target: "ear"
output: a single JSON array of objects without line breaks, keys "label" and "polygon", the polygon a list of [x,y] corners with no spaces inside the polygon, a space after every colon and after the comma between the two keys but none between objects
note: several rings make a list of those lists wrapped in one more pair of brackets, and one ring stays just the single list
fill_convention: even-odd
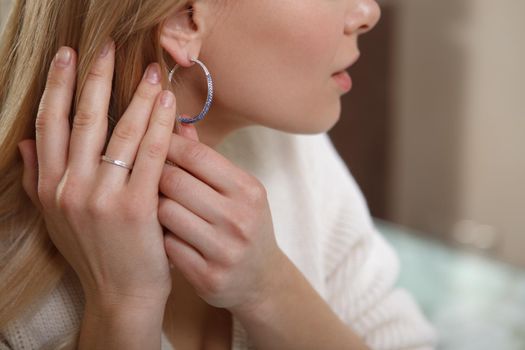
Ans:
[{"label": "ear", "polygon": [[190,61],[190,58],[198,58],[201,50],[202,40],[205,30],[203,15],[206,12],[204,8],[206,2],[198,2],[194,3],[190,3],[170,15],[161,25],[160,43],[163,49],[168,52],[177,64],[184,67],[191,67],[194,63]]}]

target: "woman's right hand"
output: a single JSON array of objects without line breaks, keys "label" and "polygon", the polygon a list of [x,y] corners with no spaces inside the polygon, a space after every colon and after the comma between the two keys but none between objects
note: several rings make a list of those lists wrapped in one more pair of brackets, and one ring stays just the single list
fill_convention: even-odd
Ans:
[{"label": "woman's right hand", "polygon": [[116,126],[105,153],[110,157],[133,165],[132,171],[101,160],[107,131],[107,119],[114,67],[115,47],[111,40],[107,51],[102,50],[91,70],[77,108],[71,132],[68,121],[76,78],[76,55],[74,49],[63,47],[52,62],[36,121],[36,147],[38,170],[31,171],[30,147],[35,147],[33,140],[24,140],[20,146],[25,165],[23,185],[30,198],[43,214],[51,240],[79,276],[87,300],[103,300],[116,303],[131,300],[141,303],[166,301],[172,287],[168,259],[165,251],[163,230],[158,220],[158,187],[175,122],[175,97],[170,91],[161,91],[159,64],[149,66],[128,108]]}]

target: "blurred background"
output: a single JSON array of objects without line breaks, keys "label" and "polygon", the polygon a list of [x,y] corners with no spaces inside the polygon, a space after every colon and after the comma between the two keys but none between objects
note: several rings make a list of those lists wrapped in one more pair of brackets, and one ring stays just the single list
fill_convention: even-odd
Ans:
[{"label": "blurred background", "polygon": [[374,216],[418,229],[439,240],[464,244],[502,260],[525,267],[525,183],[525,67],[525,1],[521,0],[439,0],[382,0],[382,19],[375,29],[361,37],[359,43],[363,56],[350,71],[354,81],[354,88],[345,98],[342,119],[330,133],[366,194]]},{"label": "blurred background", "polygon": [[[378,228],[399,252],[402,266],[399,284],[411,291],[439,332],[440,342],[438,349],[457,350],[479,349],[502,350],[525,349],[525,109],[525,67],[525,0],[382,0],[382,19],[376,28],[358,39],[362,57],[350,70],[354,83],[352,91],[344,96],[342,118],[329,134],[362,189]],[[7,13],[9,0],[0,0],[0,23]]]},{"label": "blurred background", "polygon": [[378,228],[398,251],[402,264],[400,284],[412,291],[428,316],[438,329],[440,337],[439,349],[525,349],[525,67],[525,0],[385,0],[380,2],[383,16],[377,27],[358,39],[362,57],[349,71],[354,83],[352,91],[344,97],[341,120],[329,133],[364,193]]}]

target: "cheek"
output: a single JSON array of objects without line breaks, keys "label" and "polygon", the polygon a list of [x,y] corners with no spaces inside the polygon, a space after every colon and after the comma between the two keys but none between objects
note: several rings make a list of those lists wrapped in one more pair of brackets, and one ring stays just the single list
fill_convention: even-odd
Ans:
[{"label": "cheek", "polygon": [[280,0],[276,10],[270,11],[265,16],[261,15],[253,19],[253,27],[248,27],[244,30],[246,46],[244,53],[238,53],[250,61],[243,67],[249,69],[261,80],[273,83],[273,89],[285,88],[291,94],[302,94],[305,90],[320,88],[328,79],[334,69],[334,60],[338,46],[342,37],[343,21],[338,19],[339,15],[334,7],[318,0],[311,0],[291,1]]},{"label": "cheek", "polygon": [[[299,123],[297,119],[310,120],[318,119],[329,113],[338,113],[334,109],[334,104],[339,103],[339,96],[331,81],[331,75],[335,69],[335,58],[343,33],[343,21],[336,18],[338,14],[331,8],[315,8],[308,6],[286,5],[284,0],[277,14],[259,9],[257,16],[247,17],[240,14],[230,21],[226,22],[210,41],[212,46],[210,53],[214,65],[217,84],[217,98],[229,109],[237,109],[237,113],[245,116],[256,123],[291,131],[291,125]],[[225,48],[212,43],[232,43]],[[287,121],[289,126],[282,125]]]}]

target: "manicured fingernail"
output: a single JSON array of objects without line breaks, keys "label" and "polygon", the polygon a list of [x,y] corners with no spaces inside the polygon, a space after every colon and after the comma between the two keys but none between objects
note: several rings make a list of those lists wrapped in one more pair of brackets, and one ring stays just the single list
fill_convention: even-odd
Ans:
[{"label": "manicured fingernail", "polygon": [[98,57],[102,58],[106,56],[109,52],[112,44],[112,40],[110,38],[103,47],[100,52],[100,56]]},{"label": "manicured fingernail", "polygon": [[173,93],[172,93],[169,91],[163,91],[161,97],[161,104],[166,108],[170,108],[173,106],[174,102],[174,98]]},{"label": "manicured fingernail", "polygon": [[154,65],[150,65],[147,69],[146,75],[146,79],[151,83],[154,84],[158,84],[160,81],[160,73],[157,64],[152,64]]},{"label": "manicured fingernail", "polygon": [[66,67],[70,64],[71,60],[71,52],[65,47],[61,47],[57,53],[56,56],[56,65],[60,67]]}]

